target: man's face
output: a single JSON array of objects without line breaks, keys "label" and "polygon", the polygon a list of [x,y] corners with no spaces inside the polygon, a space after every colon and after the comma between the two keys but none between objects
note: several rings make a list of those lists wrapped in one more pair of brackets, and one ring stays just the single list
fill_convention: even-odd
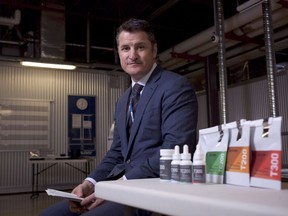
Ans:
[{"label": "man's face", "polygon": [[119,34],[118,41],[118,51],[121,65],[124,71],[129,74],[134,81],[138,81],[148,73],[151,69],[155,60],[157,53],[157,45],[152,46],[151,42],[149,41],[146,33],[141,31],[131,33],[124,31]]}]

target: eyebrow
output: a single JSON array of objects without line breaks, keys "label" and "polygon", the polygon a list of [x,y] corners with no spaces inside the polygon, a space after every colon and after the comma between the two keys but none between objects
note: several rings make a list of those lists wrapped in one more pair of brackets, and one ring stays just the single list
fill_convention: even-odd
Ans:
[{"label": "eyebrow", "polygon": [[[146,45],[148,44],[144,42],[138,42],[134,44],[133,45],[133,46]],[[130,47],[131,46],[130,43],[125,44],[127,43],[121,45],[118,47],[122,47],[129,46]]]}]

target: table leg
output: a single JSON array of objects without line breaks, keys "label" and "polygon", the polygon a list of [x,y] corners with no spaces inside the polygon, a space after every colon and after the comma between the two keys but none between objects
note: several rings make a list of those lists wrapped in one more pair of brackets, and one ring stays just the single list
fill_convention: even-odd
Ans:
[{"label": "table leg", "polygon": [[[38,189],[38,164],[36,164],[36,175],[35,172],[35,165],[33,162],[32,167],[32,193],[30,197],[32,199],[37,198],[39,196]],[[36,192],[35,189],[35,175],[36,177]]]},{"label": "table leg", "polygon": [[90,162],[91,161],[87,160],[86,165],[86,175],[87,177],[90,173]]},{"label": "table leg", "polygon": [[37,198],[39,196],[39,192],[38,183],[38,177],[39,173],[38,168],[38,164],[36,164],[36,192]]}]

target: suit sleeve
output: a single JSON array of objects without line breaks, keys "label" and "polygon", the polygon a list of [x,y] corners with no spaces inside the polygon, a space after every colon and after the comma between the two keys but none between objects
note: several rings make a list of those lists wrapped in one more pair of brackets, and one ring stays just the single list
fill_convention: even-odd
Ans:
[{"label": "suit sleeve", "polygon": [[[97,166],[95,170],[90,173],[89,177],[93,178],[96,181],[100,181],[107,180],[107,175],[108,177],[110,173],[118,164],[118,166],[122,164],[123,164],[123,156],[121,152],[121,142],[118,129],[117,124],[114,125],[113,140],[112,145],[99,165]],[[124,168],[121,170],[118,171],[121,172],[125,169]],[[121,174],[120,172],[119,175]]]}]

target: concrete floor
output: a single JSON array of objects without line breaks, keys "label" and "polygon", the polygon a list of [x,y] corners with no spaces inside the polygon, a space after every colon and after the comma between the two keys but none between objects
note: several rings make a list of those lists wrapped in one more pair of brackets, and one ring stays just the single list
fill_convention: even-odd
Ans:
[{"label": "concrete floor", "polygon": [[38,198],[30,199],[31,194],[30,193],[20,194],[4,195],[0,195],[0,215],[7,216],[38,216],[38,215],[41,211],[43,209],[57,202],[62,200],[61,198],[53,197],[54,196],[49,196],[44,192],[40,193]]}]

